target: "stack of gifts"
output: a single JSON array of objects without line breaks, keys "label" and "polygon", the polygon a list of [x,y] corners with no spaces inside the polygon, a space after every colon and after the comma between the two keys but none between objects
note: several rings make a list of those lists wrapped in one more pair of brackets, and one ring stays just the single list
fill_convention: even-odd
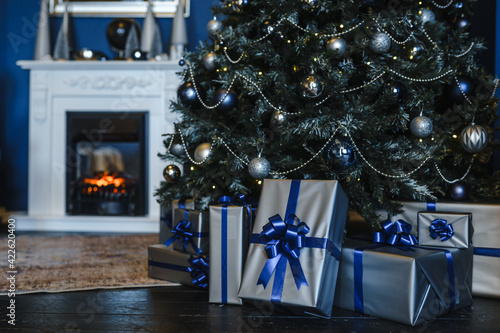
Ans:
[{"label": "stack of gifts", "polygon": [[148,246],[148,277],[180,283],[184,285],[207,289],[209,276],[208,243],[209,243],[208,232],[209,226],[207,213],[185,208],[188,207],[195,208],[192,201],[179,202],[177,200],[172,203],[172,212],[162,206],[162,211],[160,225],[160,241],[164,244],[152,245]]},{"label": "stack of gifts", "polygon": [[402,220],[382,222],[383,232],[375,234],[373,241],[354,239],[347,239],[344,245],[338,284],[335,297],[335,305],[342,308],[410,325],[416,325],[433,319],[441,315],[472,304],[472,265],[473,249],[471,245],[472,232],[469,214],[460,214],[452,221],[450,216],[446,216],[449,222],[441,215],[423,215],[419,217],[419,242],[411,232],[413,226]]},{"label": "stack of gifts", "polygon": [[[465,234],[464,224],[457,219],[462,215],[466,215],[471,217],[474,230],[472,241],[474,248],[473,265],[472,292],[474,296],[489,297],[500,298],[500,204],[494,204],[466,203],[420,202],[402,202],[404,211],[403,213],[393,217],[393,219],[403,219],[416,226],[420,218],[424,213],[433,214],[443,214],[443,219],[447,219],[449,224],[453,225],[455,229],[455,236],[448,241],[458,243],[457,232],[457,228],[461,228],[458,234]],[[433,242],[439,242],[437,239]]]}]

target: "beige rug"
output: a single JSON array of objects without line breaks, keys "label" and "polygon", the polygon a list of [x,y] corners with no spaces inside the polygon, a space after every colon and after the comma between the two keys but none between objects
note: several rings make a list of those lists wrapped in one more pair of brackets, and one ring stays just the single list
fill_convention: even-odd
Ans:
[{"label": "beige rug", "polygon": [[[52,237],[19,235],[15,240],[16,249],[15,276],[16,294],[43,292],[58,292],[97,289],[128,288],[179,285],[173,283],[148,278],[147,255],[147,246],[158,242],[158,234],[146,235],[100,236],[56,236]],[[7,259],[8,251],[6,234],[1,236],[0,251],[2,272],[0,282],[0,294],[5,294],[10,290],[7,278]]]}]

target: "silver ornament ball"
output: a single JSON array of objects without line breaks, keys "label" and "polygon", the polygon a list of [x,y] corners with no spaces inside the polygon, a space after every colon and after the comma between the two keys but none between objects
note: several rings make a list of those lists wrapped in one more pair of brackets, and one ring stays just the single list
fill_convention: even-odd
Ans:
[{"label": "silver ornament ball", "polygon": [[212,36],[216,35],[217,32],[221,32],[223,28],[223,25],[221,21],[217,20],[217,18],[215,17],[210,21],[209,21],[206,28],[209,35],[213,35]]},{"label": "silver ornament ball", "polygon": [[324,88],[324,84],[320,78],[316,75],[314,74],[310,74],[303,78],[301,82],[300,81],[301,94],[303,97],[311,99],[314,98],[319,97],[322,93]]},{"label": "silver ornament ball", "polygon": [[197,162],[201,162],[205,161],[208,157],[211,151],[211,144],[209,143],[202,143],[195,149],[194,156],[194,160]]},{"label": "silver ornament ball", "polygon": [[181,172],[179,168],[175,165],[169,165],[165,167],[163,171],[163,175],[165,180],[170,183],[174,183],[178,181],[179,180],[181,176]]},{"label": "silver ornament ball", "polygon": [[435,16],[435,15],[431,10],[427,9],[423,9],[419,11],[420,19],[421,19],[423,23],[429,22],[430,23],[434,23],[436,19]]},{"label": "silver ornament ball", "polygon": [[213,52],[209,52],[208,55],[207,53],[203,59],[204,68],[205,67],[208,71],[214,71],[217,67],[217,55]]},{"label": "silver ornament ball", "polygon": [[271,120],[271,125],[273,130],[275,129],[279,131],[288,125],[289,121],[287,117],[283,112],[278,111],[276,112],[275,112]]},{"label": "silver ornament ball", "polygon": [[387,51],[388,51],[391,46],[391,40],[390,38],[387,34],[379,32],[373,36],[371,41],[370,43],[370,47],[374,53],[383,53]]},{"label": "silver ornament ball", "polygon": [[184,156],[185,154],[184,146],[180,143],[173,143],[170,148],[170,151],[169,151],[172,155],[180,157],[180,156]]},{"label": "silver ornament ball", "polygon": [[257,179],[262,179],[268,176],[270,172],[270,164],[266,159],[262,157],[260,157],[252,159],[249,165],[249,169],[248,169],[251,176]]},{"label": "silver ornament ball", "polygon": [[463,129],[460,136],[461,140],[461,144],[464,150],[470,153],[477,153],[483,150],[487,145],[489,140],[487,131],[481,126],[474,124],[472,124]]},{"label": "silver ornament ball", "polygon": [[423,138],[427,137],[432,133],[433,129],[433,125],[432,120],[425,116],[418,116],[413,119],[410,124],[410,130],[412,134],[413,135],[418,138]]},{"label": "silver ornament ball", "polygon": [[327,43],[327,50],[330,54],[341,57],[342,56],[346,53],[347,48],[347,44],[345,40],[341,38],[331,38]]}]

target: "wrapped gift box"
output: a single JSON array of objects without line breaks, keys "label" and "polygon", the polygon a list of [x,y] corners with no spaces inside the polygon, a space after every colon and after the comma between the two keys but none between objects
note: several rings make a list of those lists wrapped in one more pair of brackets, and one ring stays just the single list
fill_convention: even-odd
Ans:
[{"label": "wrapped gift box", "polygon": [[200,258],[189,254],[176,251],[169,249],[163,244],[151,245],[148,248],[148,276],[151,278],[164,280],[172,282],[180,283],[184,285],[206,289],[208,288],[208,260],[202,257]]},{"label": "wrapped gift box", "polygon": [[[423,211],[470,213],[472,214],[474,233],[472,240],[474,247],[474,258],[473,283],[472,285],[473,295],[500,298],[500,204],[458,203],[447,203],[439,202],[435,203],[417,202],[402,202],[404,212],[392,218],[395,219],[403,219],[416,227],[417,216],[418,212]],[[382,212],[384,218],[388,215]]]},{"label": "wrapped gift box", "polygon": [[242,304],[242,300],[238,296],[238,292],[242,277],[244,263],[247,253],[250,233],[251,215],[251,210],[250,206],[225,205],[212,205],[209,210],[210,226],[210,231],[209,236],[210,242],[209,255],[211,262],[209,294],[209,302],[213,303]]},{"label": "wrapped gift box", "polygon": [[338,181],[301,180],[264,180],[258,209],[239,294],[242,299],[272,302],[279,308],[283,308],[299,314],[310,314],[327,317],[331,315],[340,257],[340,253],[348,205],[348,200]]},{"label": "wrapped gift box", "polygon": [[172,235],[170,231],[172,228],[172,222],[174,218],[173,214],[176,208],[189,209],[193,210],[195,207],[193,199],[184,199],[180,200],[173,200],[171,205],[167,204],[162,204],[160,207],[160,220],[159,243],[164,244]]},{"label": "wrapped gift box", "polygon": [[174,217],[173,228],[171,231],[172,236],[167,241],[165,245],[170,246],[172,243],[174,250],[194,254],[208,254],[209,244],[209,219],[208,212],[202,212],[194,210],[190,210],[178,208],[174,210]]},{"label": "wrapped gift box", "polygon": [[447,249],[423,248],[415,247],[410,250],[391,246],[384,246],[374,245],[370,242],[347,239],[342,250],[342,258],[335,298],[335,305],[342,308],[410,325],[415,325],[432,319],[438,316],[471,304],[472,300],[471,289],[473,248],[462,249],[454,248]]},{"label": "wrapped gift box", "polygon": [[470,247],[472,244],[473,231],[472,224],[472,214],[468,213],[425,212],[420,212],[417,214],[418,234],[418,241],[421,246],[445,247],[466,248]]}]

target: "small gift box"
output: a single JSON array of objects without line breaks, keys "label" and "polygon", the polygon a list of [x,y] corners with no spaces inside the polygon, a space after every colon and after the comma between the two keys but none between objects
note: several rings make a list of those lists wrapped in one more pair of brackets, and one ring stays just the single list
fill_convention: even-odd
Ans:
[{"label": "small gift box", "polygon": [[173,245],[174,250],[198,255],[202,253],[208,254],[209,242],[209,224],[208,213],[194,210],[187,210],[178,208],[174,210],[174,219],[173,228],[171,231],[172,236],[164,243],[167,246]]},{"label": "small gift box", "polygon": [[[474,296],[493,297],[500,298],[500,204],[463,203],[429,202],[402,202],[403,206],[404,212],[394,217],[403,219],[411,223],[416,227],[418,212],[422,211],[435,212],[455,212],[460,213],[467,212],[472,214],[474,233],[472,238],[472,242],[474,246],[474,263],[472,291]],[[381,212],[382,216],[387,216],[385,212]]]},{"label": "small gift box", "polygon": [[170,250],[164,245],[160,244],[158,245],[150,245],[148,248],[148,276],[151,278],[180,283],[187,286],[191,286],[206,289],[208,288],[209,268],[209,262],[207,257],[198,257],[185,253]]},{"label": "small gift box", "polygon": [[420,212],[417,214],[418,232],[418,237],[419,245],[423,246],[469,248],[472,244],[472,237],[473,233],[472,222],[472,214],[466,213],[424,212]]},{"label": "small gift box", "polygon": [[296,313],[303,313],[329,317],[331,314],[339,264],[344,228],[348,205],[348,199],[337,181],[299,180],[266,180],[264,182],[244,270],[239,296],[244,299],[271,302],[279,308],[284,308]]},{"label": "small gift box", "polygon": [[342,308],[410,325],[416,325],[471,304],[472,300],[471,289],[473,248],[460,249],[456,248],[444,249],[403,246],[398,242],[398,246],[375,244],[365,241],[347,239],[343,246],[341,264],[335,297],[335,305]]},{"label": "small gift box", "polygon": [[160,220],[159,243],[164,244],[172,235],[170,231],[172,229],[172,225],[174,217],[173,215],[176,208],[189,209],[194,209],[194,201],[191,199],[182,199],[178,200],[173,200],[170,206],[165,203],[160,206]]},{"label": "small gift box", "polygon": [[245,203],[244,195],[236,198],[223,197],[220,199],[221,205],[211,205],[209,209],[210,223],[210,232],[209,234],[210,244],[209,252],[211,260],[210,280],[212,281],[209,287],[209,302],[213,303],[242,304],[242,300],[238,296],[238,292],[242,278],[243,268],[248,248],[252,215],[250,206]]}]

